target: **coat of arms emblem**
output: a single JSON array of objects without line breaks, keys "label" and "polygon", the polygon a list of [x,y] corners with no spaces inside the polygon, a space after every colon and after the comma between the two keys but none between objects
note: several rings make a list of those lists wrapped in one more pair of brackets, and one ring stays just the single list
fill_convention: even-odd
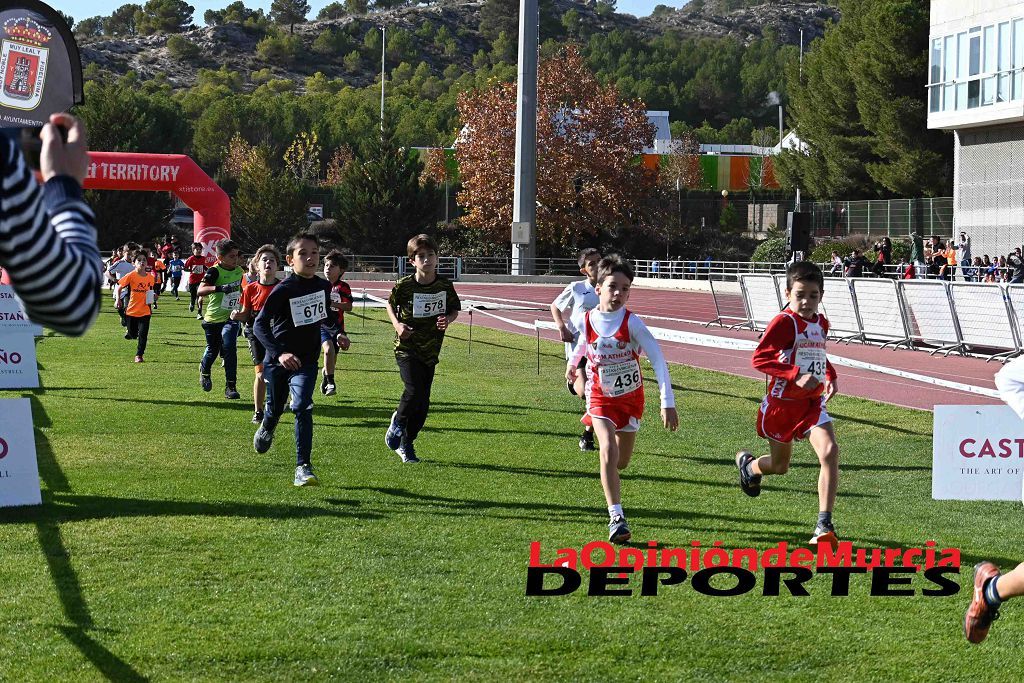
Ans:
[{"label": "coat of arms emblem", "polygon": [[45,46],[52,38],[52,32],[27,16],[5,20],[2,27],[0,43],[0,73],[3,79],[0,89],[0,104],[12,108],[24,110],[32,110],[39,106],[42,99],[49,53],[49,48]]}]

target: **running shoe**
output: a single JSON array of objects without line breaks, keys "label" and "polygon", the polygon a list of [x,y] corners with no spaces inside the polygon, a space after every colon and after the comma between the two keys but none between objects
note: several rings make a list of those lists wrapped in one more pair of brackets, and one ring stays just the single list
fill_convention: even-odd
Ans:
[{"label": "running shoe", "polygon": [[320,484],[310,465],[309,464],[305,464],[296,467],[293,483],[295,487],[314,486]]},{"label": "running shoe", "polygon": [[225,398],[230,400],[239,399],[240,395],[234,385],[227,385],[224,392]]},{"label": "running shoe", "polygon": [[199,320],[203,320],[203,315],[202,313],[198,313],[196,316],[196,319]]},{"label": "running shoe", "polygon": [[144,359],[142,355],[136,355],[134,358],[134,363],[143,363]]},{"label": "running shoe", "polygon": [[253,442],[254,450],[258,453],[262,454],[267,452],[271,448],[274,436],[273,431],[267,431],[261,423],[254,435]]},{"label": "running shoe", "polygon": [[631,532],[624,516],[616,515],[610,519],[609,525],[609,542],[619,544],[623,544],[631,539]]},{"label": "running shoe", "polygon": [[329,380],[326,374],[322,374],[322,379],[320,387],[322,394],[327,395],[327,389],[329,382]]},{"label": "running shoe", "polygon": [[838,543],[838,539],[833,526],[830,522],[818,522],[814,530],[812,537],[809,542],[812,545],[824,544],[831,545]]},{"label": "running shoe", "polygon": [[579,440],[579,448],[581,452],[594,451],[596,450],[594,440],[594,435],[592,431],[588,430],[584,430]]},{"label": "running shoe", "polygon": [[401,458],[403,463],[413,464],[421,461],[416,455],[415,448],[412,442],[403,441],[396,452]]},{"label": "running shoe", "polygon": [[212,391],[212,380],[210,375],[201,373],[200,380],[200,384],[203,391],[208,392]]},{"label": "running shoe", "polygon": [[999,616],[999,610],[988,605],[984,598],[984,592],[985,584],[991,579],[1000,576],[998,568],[992,562],[984,561],[974,566],[974,591],[973,596],[964,616],[964,633],[967,640],[972,643],[980,643],[987,637],[990,626]]},{"label": "running shoe", "polygon": [[252,424],[261,424],[263,420],[264,414],[262,411],[255,411],[252,420]]},{"label": "running shoe", "polygon": [[401,445],[405,430],[398,422],[397,410],[392,415],[390,424],[385,436],[385,442],[388,448],[396,451]]},{"label": "running shoe", "polygon": [[566,381],[566,386],[568,391],[571,395],[576,396],[578,395],[575,389],[574,384],[573,382]]},{"label": "running shoe", "polygon": [[327,396],[332,396],[336,394],[336,386],[333,381],[329,381],[325,386],[323,393]]},{"label": "running shoe", "polygon": [[746,451],[741,451],[736,454],[736,462],[739,472],[739,481],[741,488],[746,495],[753,497],[760,496],[761,488],[762,475],[756,475],[748,473],[747,465],[755,459],[753,455]]}]

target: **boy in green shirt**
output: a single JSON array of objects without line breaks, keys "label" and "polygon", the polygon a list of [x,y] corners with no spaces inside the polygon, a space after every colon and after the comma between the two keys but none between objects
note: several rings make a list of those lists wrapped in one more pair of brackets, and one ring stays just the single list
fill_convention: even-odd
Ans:
[{"label": "boy in green shirt", "polygon": [[236,243],[226,238],[216,244],[218,262],[206,271],[196,293],[206,301],[202,325],[206,338],[206,347],[200,363],[200,381],[202,390],[208,392],[212,390],[211,368],[218,355],[223,356],[226,380],[225,398],[238,400],[240,396],[236,388],[237,358],[237,339],[240,329],[240,323],[230,319],[231,312],[237,308],[240,300],[243,271],[238,265],[240,250]]},{"label": "boy in green shirt", "polygon": [[395,355],[404,386],[404,390],[385,436],[385,443],[400,456],[404,463],[419,463],[413,443],[425,422],[429,408],[431,388],[445,332],[449,325],[455,321],[461,308],[460,300],[451,282],[436,273],[438,260],[436,242],[424,233],[409,239],[407,253],[416,273],[399,279],[390,294],[387,311],[396,332]]}]

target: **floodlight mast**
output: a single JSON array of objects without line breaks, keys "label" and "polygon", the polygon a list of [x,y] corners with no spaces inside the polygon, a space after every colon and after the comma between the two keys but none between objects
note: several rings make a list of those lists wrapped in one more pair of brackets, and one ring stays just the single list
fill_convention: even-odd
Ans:
[{"label": "floodlight mast", "polygon": [[536,169],[537,151],[536,130],[537,108],[537,81],[539,17],[538,0],[520,0],[520,21],[519,34],[514,199],[512,223],[512,275],[528,275],[534,273],[536,254]]}]

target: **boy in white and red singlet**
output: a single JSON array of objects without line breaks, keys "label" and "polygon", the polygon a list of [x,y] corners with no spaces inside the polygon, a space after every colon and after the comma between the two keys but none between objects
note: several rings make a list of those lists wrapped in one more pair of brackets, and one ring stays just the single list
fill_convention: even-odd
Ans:
[{"label": "boy in white and red singlet", "polygon": [[625,308],[634,276],[631,266],[614,254],[600,260],[596,289],[600,304],[584,316],[577,344],[567,363],[566,381],[575,383],[581,359],[587,359],[585,393],[587,410],[581,422],[592,425],[600,446],[600,474],[609,514],[609,542],[625,544],[632,536],[622,508],[619,471],[627,467],[632,456],[637,432],[644,409],[643,381],[639,361],[641,351],[647,355],[656,374],[660,393],[661,415],[664,426],[674,432],[678,426],[678,419],[668,367],[655,339],[641,320]]},{"label": "boy in white and red singlet", "polygon": [[793,442],[807,437],[817,456],[821,467],[818,481],[819,515],[810,543],[836,543],[837,539],[832,521],[838,478],[838,447],[831,419],[826,410],[826,403],[837,391],[837,374],[825,355],[825,342],[829,327],[828,321],[817,310],[823,294],[823,274],[816,264],[803,261],[793,263],[787,270],[786,296],[789,303],[768,325],[752,358],[753,368],[771,377],[770,387],[760,406],[757,418],[757,434],[769,441],[770,454],[757,458],[746,451],[737,452],[736,460],[742,490],[751,497],[759,496],[762,475],[785,474],[789,468]]}]

